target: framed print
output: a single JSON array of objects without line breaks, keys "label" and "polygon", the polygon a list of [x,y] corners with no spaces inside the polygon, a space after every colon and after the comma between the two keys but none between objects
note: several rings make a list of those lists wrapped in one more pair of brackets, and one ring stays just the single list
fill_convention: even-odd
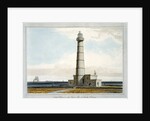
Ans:
[{"label": "framed print", "polygon": [[86,97],[90,98],[105,97],[126,97],[127,87],[127,71],[127,23],[115,23],[81,22],[69,22],[63,23],[59,22],[57,23],[23,23],[24,29],[24,66],[24,92],[24,96],[31,97],[70,97]]},{"label": "framed print", "polygon": [[142,8],[8,8],[8,59],[8,113],[138,113],[142,113],[142,65],[141,67],[142,59]]}]

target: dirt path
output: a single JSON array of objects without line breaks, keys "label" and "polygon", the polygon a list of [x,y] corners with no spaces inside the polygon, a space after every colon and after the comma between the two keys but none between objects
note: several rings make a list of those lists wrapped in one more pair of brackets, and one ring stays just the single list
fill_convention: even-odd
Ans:
[{"label": "dirt path", "polygon": [[56,91],[50,92],[48,93],[50,94],[61,93],[66,91],[73,90],[72,88],[70,89],[65,89]]}]

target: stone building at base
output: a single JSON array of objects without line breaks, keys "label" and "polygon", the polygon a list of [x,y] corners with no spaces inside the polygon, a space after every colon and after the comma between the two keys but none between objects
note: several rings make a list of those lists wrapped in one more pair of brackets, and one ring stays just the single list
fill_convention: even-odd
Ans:
[{"label": "stone building at base", "polygon": [[[89,87],[100,87],[101,86],[101,82],[102,80],[101,79],[97,79],[97,75],[95,75],[85,74],[81,80],[80,86]],[[73,75],[74,79],[72,80],[68,80],[68,85],[73,87],[76,86],[77,86],[76,81],[76,75]]]}]

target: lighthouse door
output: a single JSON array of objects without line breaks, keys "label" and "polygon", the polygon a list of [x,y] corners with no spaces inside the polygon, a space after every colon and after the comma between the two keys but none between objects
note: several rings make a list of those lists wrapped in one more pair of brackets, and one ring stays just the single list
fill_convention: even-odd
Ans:
[{"label": "lighthouse door", "polygon": [[84,83],[84,78],[83,80],[83,85]]}]

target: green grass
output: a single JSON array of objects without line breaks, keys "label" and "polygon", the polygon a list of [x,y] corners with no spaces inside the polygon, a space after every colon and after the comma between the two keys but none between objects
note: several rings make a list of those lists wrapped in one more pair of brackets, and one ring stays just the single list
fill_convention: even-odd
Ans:
[{"label": "green grass", "polygon": [[[70,88],[70,90],[67,90],[61,93],[122,93],[122,87],[120,86],[121,87],[117,86],[107,86],[103,87],[80,87]],[[68,89],[66,88],[61,88],[49,87],[47,88],[28,88],[28,93],[47,93],[56,91],[61,90]]]},{"label": "green grass", "polygon": [[122,93],[122,89],[83,89],[79,88],[81,89],[74,89],[63,92],[65,93]]},{"label": "green grass", "polygon": [[28,88],[28,93],[47,93],[60,90],[63,90],[65,88]]}]

